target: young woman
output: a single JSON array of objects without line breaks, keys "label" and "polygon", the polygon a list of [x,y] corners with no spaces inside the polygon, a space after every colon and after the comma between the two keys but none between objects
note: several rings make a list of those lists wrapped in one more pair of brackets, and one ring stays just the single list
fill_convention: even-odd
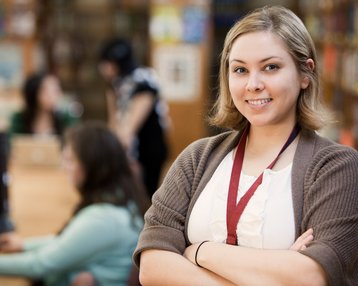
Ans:
[{"label": "young woman", "polygon": [[[23,276],[35,279],[43,279],[45,285],[127,285],[132,262],[131,258],[142,224],[141,219],[145,206],[141,191],[131,173],[124,150],[121,146],[116,136],[100,123],[87,123],[70,128],[65,134],[64,156],[65,166],[71,181],[78,190],[80,195],[80,201],[72,218],[58,235],[53,236],[22,240],[14,234],[0,237],[1,251],[12,253],[0,255],[0,275],[10,275]],[[79,282],[87,281],[87,284],[75,284]]]},{"label": "young woman", "polygon": [[358,152],[325,139],[316,134],[315,130],[321,128],[326,119],[319,97],[319,84],[314,45],[303,23],[294,13],[284,7],[265,7],[254,11],[235,24],[227,35],[222,53],[220,76],[220,91],[212,121],[216,125],[234,130],[213,137],[199,140],[188,147],[173,164],[162,185],[153,197],[152,204],[145,217],[145,226],[133,257],[140,268],[141,281],[144,286],[151,285],[266,285],[356,285],[358,278]]},{"label": "young woman", "polygon": [[160,94],[159,85],[155,75],[152,70],[146,67],[139,67],[136,62],[133,49],[129,42],[123,39],[115,39],[105,44],[101,53],[98,67],[100,73],[108,84],[108,88],[106,92],[106,99],[108,108],[109,122],[111,128],[115,131],[123,145],[125,146],[134,162],[138,162],[141,170],[140,174],[142,178],[148,194],[150,198],[157,188],[160,179],[161,171],[167,157],[167,147],[165,131],[167,118],[165,106],[160,98]]},{"label": "young woman", "polygon": [[58,103],[61,96],[61,89],[59,81],[57,77],[49,73],[43,72],[35,73],[28,77],[23,87],[24,107],[21,111],[14,114],[11,119],[10,132],[12,134],[49,134],[62,135],[66,127],[67,127],[78,121],[78,114],[75,112],[65,112],[58,110]]}]

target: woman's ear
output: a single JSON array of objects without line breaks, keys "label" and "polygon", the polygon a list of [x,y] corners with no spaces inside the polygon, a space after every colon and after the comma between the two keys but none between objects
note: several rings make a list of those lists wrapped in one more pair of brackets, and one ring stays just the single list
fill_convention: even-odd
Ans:
[{"label": "woman's ear", "polygon": [[[301,89],[305,89],[309,86],[310,80],[308,76],[307,75],[303,75],[303,78],[301,82]],[[308,68],[312,71],[315,69],[315,64],[313,60],[314,59],[309,58],[308,60],[307,58],[306,64]]]}]

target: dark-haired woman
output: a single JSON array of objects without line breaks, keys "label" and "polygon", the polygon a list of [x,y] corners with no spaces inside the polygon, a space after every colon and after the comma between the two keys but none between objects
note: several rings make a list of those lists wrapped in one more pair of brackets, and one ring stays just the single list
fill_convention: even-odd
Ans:
[{"label": "dark-haired woman", "polygon": [[150,197],[157,189],[162,167],[167,157],[167,146],[165,138],[165,131],[167,123],[166,111],[166,107],[159,95],[159,86],[155,74],[150,68],[138,66],[134,56],[134,52],[130,43],[123,39],[115,39],[105,44],[101,52],[98,66],[100,74],[108,84],[108,89],[106,95],[108,110],[109,123],[111,127],[117,134],[120,140],[130,154],[132,159],[138,161],[141,168],[143,182]]},{"label": "dark-haired woman", "polygon": [[59,110],[58,107],[59,100],[62,94],[60,84],[58,78],[50,73],[42,72],[36,73],[28,77],[24,84],[22,92],[24,103],[24,109],[14,114],[11,120],[10,131],[11,134],[43,134],[62,135],[65,128],[78,121],[79,113],[74,109],[70,112]]},{"label": "dark-haired woman", "polygon": [[73,184],[78,190],[80,195],[80,201],[72,218],[58,235],[47,237],[23,240],[13,234],[0,237],[1,250],[10,254],[0,255],[0,275],[14,275],[44,280],[45,285],[76,285],[79,276],[92,278],[92,282],[85,285],[126,285],[132,264],[131,258],[142,223],[141,217],[145,207],[140,190],[133,177],[126,159],[126,154],[115,135],[102,125],[95,123],[85,123],[71,128],[64,134],[65,144],[63,151],[66,169]]}]

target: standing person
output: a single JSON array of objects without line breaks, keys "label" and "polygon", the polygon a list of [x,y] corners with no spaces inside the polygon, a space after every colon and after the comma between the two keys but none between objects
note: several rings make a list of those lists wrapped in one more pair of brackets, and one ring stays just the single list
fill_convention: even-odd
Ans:
[{"label": "standing person", "polygon": [[232,129],[228,132],[193,143],[179,156],[169,171],[162,185],[153,196],[152,205],[145,216],[145,224],[133,257],[139,266],[142,285],[251,285],[335,285],[356,286],[358,279],[358,152],[320,137],[315,131],[324,125],[325,118],[319,95],[319,80],[316,66],[317,60],[313,42],[301,20],[292,12],[286,8],[274,6],[257,9],[236,23],[227,34],[222,54],[220,72],[220,92],[211,121],[216,125]]},{"label": "standing person", "polygon": [[166,118],[166,109],[159,97],[159,88],[157,80],[153,71],[146,67],[139,67],[135,60],[132,47],[126,40],[120,39],[116,39],[105,44],[101,53],[98,67],[100,73],[108,84],[108,88],[106,92],[106,97],[110,126],[117,133],[120,140],[127,149],[130,154],[131,158],[137,160],[140,164],[144,184],[150,197],[157,189],[163,165],[167,157],[167,146],[165,138]]},{"label": "standing person", "polygon": [[[80,200],[71,219],[58,235],[23,240],[14,234],[0,236],[0,250],[11,254],[0,254],[0,275],[14,275],[44,280],[46,286],[74,285],[97,285],[116,286],[127,285],[132,264],[131,258],[142,224],[142,214],[145,208],[145,201],[128,165],[126,154],[115,135],[103,125],[98,123],[87,123],[71,127],[65,134],[64,139],[65,143],[63,152],[66,169],[72,184],[79,190]],[[78,284],[79,282],[87,281],[86,284]]]},{"label": "standing person", "polygon": [[5,132],[0,132],[0,234],[14,230],[14,226],[12,220],[10,219],[9,208],[8,188],[9,180],[8,170],[9,148],[10,150],[8,134]]},{"label": "standing person", "polygon": [[30,75],[25,81],[22,92],[24,99],[24,107],[21,111],[14,113],[11,119],[10,128],[9,132],[12,134],[28,134],[51,135],[62,135],[67,126],[72,125],[78,121],[78,114],[74,114],[58,110],[58,106],[59,100],[62,95],[60,84],[58,78],[54,75],[47,72],[40,72]]}]

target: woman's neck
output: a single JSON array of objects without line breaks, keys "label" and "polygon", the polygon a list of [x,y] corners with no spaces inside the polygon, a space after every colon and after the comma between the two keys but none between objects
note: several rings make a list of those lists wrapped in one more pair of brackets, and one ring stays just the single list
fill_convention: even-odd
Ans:
[{"label": "woman's neck", "polygon": [[294,127],[295,123],[291,123],[283,125],[275,126],[264,126],[260,127],[254,126],[250,126],[250,128],[247,140],[247,148],[258,153],[262,152],[266,152],[270,150],[280,150],[287,140],[292,131]]},{"label": "woman's neck", "polygon": [[35,134],[49,134],[54,133],[54,124],[52,114],[49,112],[47,111],[41,110],[37,112],[33,123],[33,130]]},{"label": "woman's neck", "polygon": [[[294,124],[288,125],[284,126],[260,127],[250,126],[250,130],[247,138],[245,152],[243,167],[243,172],[249,175],[258,176],[276,157],[288,138],[294,127]],[[280,156],[280,160],[276,163],[274,169],[277,170],[282,169],[292,162],[297,145],[297,138],[290,145],[284,153]]]}]

